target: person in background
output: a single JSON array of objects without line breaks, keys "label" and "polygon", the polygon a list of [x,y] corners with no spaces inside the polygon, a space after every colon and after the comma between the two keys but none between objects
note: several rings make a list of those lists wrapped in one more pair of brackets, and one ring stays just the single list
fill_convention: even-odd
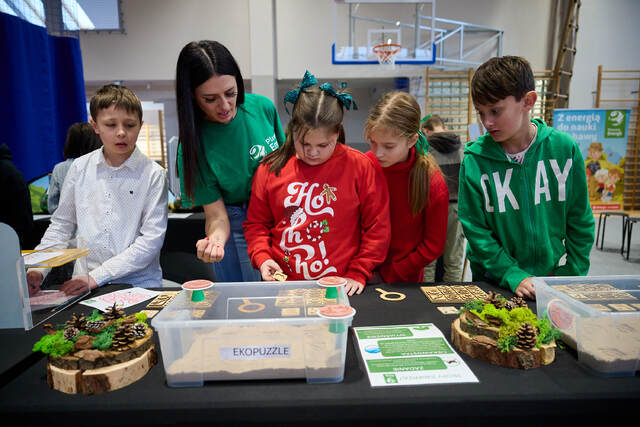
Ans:
[{"label": "person in background", "polygon": [[85,122],[75,123],[68,129],[63,155],[66,160],[55,165],[51,175],[48,192],[48,200],[47,209],[50,214],[54,213],[58,206],[60,194],[64,180],[71,165],[76,158],[102,147],[102,143],[90,123]]},{"label": "person in background", "polygon": [[205,262],[212,262],[216,280],[223,282],[260,281],[260,272],[253,269],[247,253],[247,245],[242,224],[246,218],[252,178],[258,166],[264,157],[278,148],[285,138],[276,108],[268,98],[255,94],[245,94],[243,77],[235,60],[226,47],[215,41],[204,40],[197,42],[191,42],[184,46],[178,58],[176,76],[176,93],[179,128],[179,141],[177,167],[180,179],[183,207],[203,206],[205,215],[205,236],[195,243],[198,258]]},{"label": "person in background", "polygon": [[[434,114],[422,121],[422,129],[429,143],[429,153],[433,156],[440,167],[449,191],[449,197],[446,241],[442,257],[444,269],[443,282],[459,282],[463,280],[463,267],[464,237],[458,215],[458,193],[460,165],[462,160],[464,148],[458,135],[452,132],[447,132],[445,124],[440,116]],[[435,260],[424,269],[424,282],[435,282],[436,264]]]},{"label": "person in background", "polygon": [[365,124],[365,138],[369,141],[370,149],[366,154],[371,160],[382,167],[390,197],[391,233],[391,244],[384,262],[379,269],[379,274],[384,282],[390,283],[403,282],[417,283],[422,281],[425,266],[439,258],[444,250],[447,224],[447,206],[449,198],[447,187],[435,159],[428,153],[429,144],[420,130],[420,108],[415,98],[406,92],[396,91],[384,95],[372,109]]},{"label": "person in background", "polygon": [[33,217],[29,190],[23,175],[13,163],[11,151],[7,145],[3,143],[0,148],[0,221],[7,224],[12,227],[18,236],[21,249],[25,249],[30,248],[33,228]]}]

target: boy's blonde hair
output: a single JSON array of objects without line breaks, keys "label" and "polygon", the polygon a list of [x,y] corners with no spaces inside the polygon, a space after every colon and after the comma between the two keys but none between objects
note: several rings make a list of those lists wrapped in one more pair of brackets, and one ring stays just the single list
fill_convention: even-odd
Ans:
[{"label": "boy's blonde hair", "polygon": [[[421,113],[420,107],[415,98],[406,92],[394,91],[386,94],[380,99],[370,112],[365,125],[365,138],[369,139],[371,134],[379,129],[384,128],[393,132],[396,136],[410,140],[417,135],[420,129]],[[430,178],[434,171],[439,169],[435,160],[430,154],[424,154],[416,148],[416,161],[410,173],[409,186],[409,201],[413,215],[420,213],[428,205]]]},{"label": "boy's blonde hair", "polygon": [[99,111],[110,107],[115,104],[115,108],[121,108],[130,113],[136,114],[141,124],[142,120],[142,106],[140,101],[133,91],[122,85],[108,84],[100,88],[92,97],[90,103],[90,113],[93,120],[96,121]]},{"label": "boy's blonde hair", "polygon": [[301,89],[292,111],[290,120],[285,131],[286,138],[283,145],[264,159],[264,163],[270,166],[270,171],[278,175],[287,162],[295,154],[294,139],[303,139],[307,132],[314,129],[323,129],[338,134],[338,143],[345,143],[345,135],[342,122],[344,114],[343,106],[337,97],[317,87]]}]

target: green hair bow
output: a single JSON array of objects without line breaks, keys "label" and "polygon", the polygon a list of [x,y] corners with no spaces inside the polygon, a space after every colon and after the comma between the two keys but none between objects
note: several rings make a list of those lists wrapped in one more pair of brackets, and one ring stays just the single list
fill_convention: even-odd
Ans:
[{"label": "green hair bow", "polygon": [[286,103],[290,103],[295,104],[297,101],[301,90],[314,85],[318,83],[316,78],[307,69],[298,88],[290,91],[286,94],[283,101],[285,106],[285,110],[289,113]]},{"label": "green hair bow", "polygon": [[[300,92],[304,89],[312,86],[318,83],[317,79],[307,70],[306,70],[299,87],[288,92],[285,96],[283,101],[285,106],[285,110],[289,113],[287,107],[287,103],[291,103],[295,105],[298,99]],[[323,83],[319,88],[337,98],[343,106],[344,105],[349,111],[353,103],[353,109],[357,111],[357,107],[351,95],[344,93],[337,93],[331,84],[327,83]]]},{"label": "green hair bow", "polygon": [[420,125],[423,126],[426,121],[430,118],[431,118],[432,115],[430,114],[426,116],[421,120]]},{"label": "green hair bow", "polygon": [[416,143],[416,149],[424,155],[427,155],[430,145],[428,142],[426,137],[420,129],[418,132],[418,139]]},{"label": "green hair bow", "polygon": [[319,86],[320,90],[321,89],[335,97],[336,97],[347,110],[350,110],[352,104],[354,110],[357,110],[357,106],[351,95],[347,93],[340,93],[336,92],[332,85],[326,82]]}]

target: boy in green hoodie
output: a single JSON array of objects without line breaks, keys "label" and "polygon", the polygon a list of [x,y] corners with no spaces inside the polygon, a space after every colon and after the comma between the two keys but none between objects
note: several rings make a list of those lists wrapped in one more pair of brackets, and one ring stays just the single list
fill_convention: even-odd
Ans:
[{"label": "boy in green hoodie", "polygon": [[589,202],[584,161],[578,145],[569,135],[549,127],[541,120],[529,117],[537,98],[532,70],[526,59],[513,56],[492,58],[480,66],[473,77],[471,91],[474,105],[488,133],[467,145],[460,172],[459,197],[459,215],[465,235],[469,242],[468,253],[474,280],[484,280],[496,283],[513,291],[519,296],[535,299],[535,291],[532,278],[536,276],[563,275],[586,275],[589,268],[589,255],[594,239],[595,224]]}]

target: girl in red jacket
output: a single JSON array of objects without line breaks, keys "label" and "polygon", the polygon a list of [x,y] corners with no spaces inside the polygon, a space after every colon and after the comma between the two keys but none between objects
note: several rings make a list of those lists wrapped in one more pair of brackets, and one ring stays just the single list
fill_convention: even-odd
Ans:
[{"label": "girl in red jacket", "polygon": [[358,151],[346,146],[342,122],[344,108],[349,109],[353,101],[349,94],[336,92],[328,82],[318,86],[315,78],[307,70],[299,89],[288,92],[283,101],[294,104],[284,144],[264,160],[255,173],[246,221],[244,225],[249,255],[253,265],[260,270],[263,280],[271,281],[275,272],[283,272],[292,280],[314,280],[327,275],[344,277],[347,281],[345,288],[349,295],[361,293],[372,272],[385,258],[390,241],[389,198],[382,171],[373,161]]},{"label": "girl in red jacket", "polygon": [[385,95],[372,109],[365,126],[365,137],[369,142],[371,150],[366,155],[381,165],[386,179],[390,196],[391,228],[391,244],[385,260],[379,269],[380,278],[388,283],[401,282],[422,282],[424,267],[434,261],[443,253],[446,237],[449,194],[446,184],[434,158],[427,154],[428,144],[420,129],[421,110],[417,102],[410,94],[403,92],[392,92]]}]

